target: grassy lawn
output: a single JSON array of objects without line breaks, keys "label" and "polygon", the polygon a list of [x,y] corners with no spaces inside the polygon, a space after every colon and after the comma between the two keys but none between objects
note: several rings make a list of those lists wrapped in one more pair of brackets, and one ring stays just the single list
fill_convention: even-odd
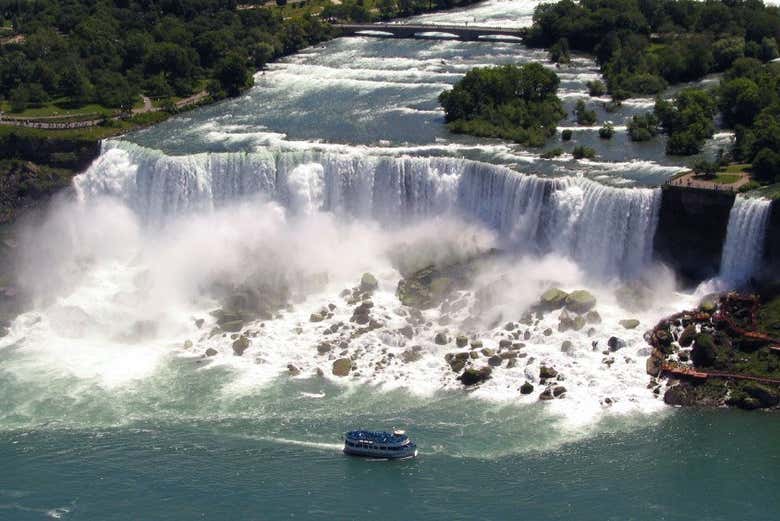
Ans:
[{"label": "grassy lawn", "polygon": [[[12,117],[18,117],[22,118],[27,117],[64,116],[72,116],[76,117],[96,114],[100,116],[105,115],[111,116],[117,114],[116,110],[107,108],[101,105],[95,104],[90,104],[79,107],[72,108],[67,106],[68,100],[65,98],[60,98],[45,104],[39,107],[30,107],[21,112],[11,112],[9,103],[4,101],[0,103],[0,110]],[[142,102],[139,97],[140,106]]]},{"label": "grassy lawn", "polygon": [[739,174],[721,173],[717,173],[715,177],[712,181],[713,183],[721,185],[727,185],[732,184],[740,180],[743,177]]},{"label": "grassy lawn", "polygon": [[748,172],[752,166],[749,164],[732,164],[727,166],[720,169],[719,172],[727,173],[732,174],[738,174],[744,172]]}]

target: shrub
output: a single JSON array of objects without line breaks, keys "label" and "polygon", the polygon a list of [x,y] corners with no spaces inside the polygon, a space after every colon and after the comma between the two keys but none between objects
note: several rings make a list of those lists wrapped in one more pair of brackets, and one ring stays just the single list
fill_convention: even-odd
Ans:
[{"label": "shrub", "polygon": [[583,100],[578,100],[578,101],[575,107],[575,111],[577,123],[581,125],[592,125],[596,123],[596,115],[595,111],[587,109]]},{"label": "shrub", "polygon": [[586,85],[588,89],[590,97],[599,97],[605,95],[607,91],[606,85],[600,80],[594,80],[592,81],[588,81]]},{"label": "shrub", "polygon": [[658,134],[658,120],[654,114],[650,113],[646,113],[643,115],[634,115],[628,124],[628,132],[631,140],[636,142],[649,141]]},{"label": "shrub", "polygon": [[568,141],[572,139],[573,132],[569,129],[564,129],[561,134],[561,137],[563,141]]},{"label": "shrub", "polygon": [[540,157],[546,159],[550,159],[552,158],[561,156],[564,152],[562,148],[558,147],[547,151],[543,152]]},{"label": "shrub", "polygon": [[579,145],[574,148],[572,154],[575,159],[582,159],[584,158],[591,159],[595,158],[596,154],[595,150],[589,147]]},{"label": "shrub", "polygon": [[611,139],[615,132],[613,125],[610,123],[605,123],[599,130],[599,137],[603,139]]}]

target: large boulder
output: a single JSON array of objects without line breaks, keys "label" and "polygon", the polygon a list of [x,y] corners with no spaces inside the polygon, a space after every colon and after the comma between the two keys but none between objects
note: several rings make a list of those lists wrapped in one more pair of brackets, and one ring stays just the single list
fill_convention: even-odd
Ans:
[{"label": "large boulder", "polygon": [[351,370],[352,366],[352,361],[348,358],[341,358],[334,361],[332,365],[332,372],[334,376],[344,377],[348,375]]},{"label": "large boulder", "polygon": [[697,366],[712,366],[716,359],[717,354],[713,337],[708,334],[701,333],[696,336],[694,346],[691,353],[692,362]]},{"label": "large boulder", "polygon": [[618,337],[613,336],[608,339],[607,345],[608,345],[610,351],[615,352],[625,347],[626,347],[626,342]]},{"label": "large boulder", "polygon": [[445,345],[449,342],[449,338],[447,337],[446,333],[442,332],[440,332],[436,334],[434,338],[434,342],[438,345]]},{"label": "large boulder", "polygon": [[568,294],[558,288],[550,288],[541,295],[540,302],[540,306],[544,309],[549,311],[562,308],[565,305]]},{"label": "large boulder", "polygon": [[360,290],[364,292],[370,292],[375,291],[378,287],[378,282],[375,276],[370,273],[364,273],[361,278],[360,286]]},{"label": "large boulder", "polygon": [[575,290],[566,297],[565,302],[566,309],[573,312],[581,314],[586,313],[596,306],[596,299],[591,293],[585,290]]},{"label": "large boulder", "polygon": [[691,346],[697,334],[696,325],[694,324],[690,324],[685,327],[679,337],[678,342],[681,347],[687,347]]},{"label": "large boulder", "polygon": [[459,378],[460,381],[466,386],[472,386],[483,382],[489,379],[492,373],[492,369],[488,366],[479,369],[471,368],[466,368]]},{"label": "large boulder", "polygon": [[750,382],[743,384],[742,388],[745,393],[759,401],[762,407],[767,408],[777,406],[780,402],[780,394],[777,389],[774,389],[768,386],[753,382]]},{"label": "large boulder", "polygon": [[240,356],[249,348],[250,344],[250,340],[244,335],[242,335],[234,341],[232,345],[233,352],[236,356]]},{"label": "large boulder", "polygon": [[530,383],[529,382],[525,382],[520,388],[520,393],[524,395],[530,394],[534,391],[534,386]]},{"label": "large boulder", "polygon": [[541,379],[547,379],[554,378],[559,374],[554,368],[543,365],[540,368],[539,375]]},{"label": "large boulder", "polygon": [[623,319],[625,320],[620,320],[619,323],[623,328],[628,329],[634,329],[639,326],[640,322],[636,319]]}]

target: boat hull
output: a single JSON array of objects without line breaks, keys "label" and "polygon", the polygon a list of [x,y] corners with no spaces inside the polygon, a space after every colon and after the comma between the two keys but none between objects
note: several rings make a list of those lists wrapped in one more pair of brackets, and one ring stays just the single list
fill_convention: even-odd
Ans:
[{"label": "boat hull", "polygon": [[413,458],[417,456],[417,451],[416,447],[409,448],[408,450],[388,451],[350,447],[344,447],[343,452],[348,455],[367,458],[382,459],[391,459],[396,460]]}]

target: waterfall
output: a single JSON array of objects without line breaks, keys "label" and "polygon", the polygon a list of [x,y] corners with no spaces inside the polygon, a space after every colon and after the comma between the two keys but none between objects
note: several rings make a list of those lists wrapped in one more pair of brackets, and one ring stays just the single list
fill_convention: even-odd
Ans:
[{"label": "waterfall", "polygon": [[327,211],[356,218],[371,218],[389,226],[451,212],[477,220],[498,233],[505,247],[537,253],[557,253],[573,259],[589,273],[605,278],[635,276],[650,260],[660,204],[660,190],[613,188],[582,178],[546,178],[520,174],[505,167],[450,157],[371,156],[359,151],[338,154],[314,150],[192,154],[187,156],[172,156],[123,141],[105,141],[103,153],[88,170],[73,182],[83,198],[104,194],[123,199],[148,225],[159,225],[172,216],[189,212],[211,211],[230,202],[263,195],[295,212]]},{"label": "waterfall", "polygon": [[737,196],[730,212],[726,238],[721,259],[720,278],[732,285],[738,285],[746,282],[760,270],[763,257],[767,223],[771,206],[771,201],[758,198],[748,198]]}]

